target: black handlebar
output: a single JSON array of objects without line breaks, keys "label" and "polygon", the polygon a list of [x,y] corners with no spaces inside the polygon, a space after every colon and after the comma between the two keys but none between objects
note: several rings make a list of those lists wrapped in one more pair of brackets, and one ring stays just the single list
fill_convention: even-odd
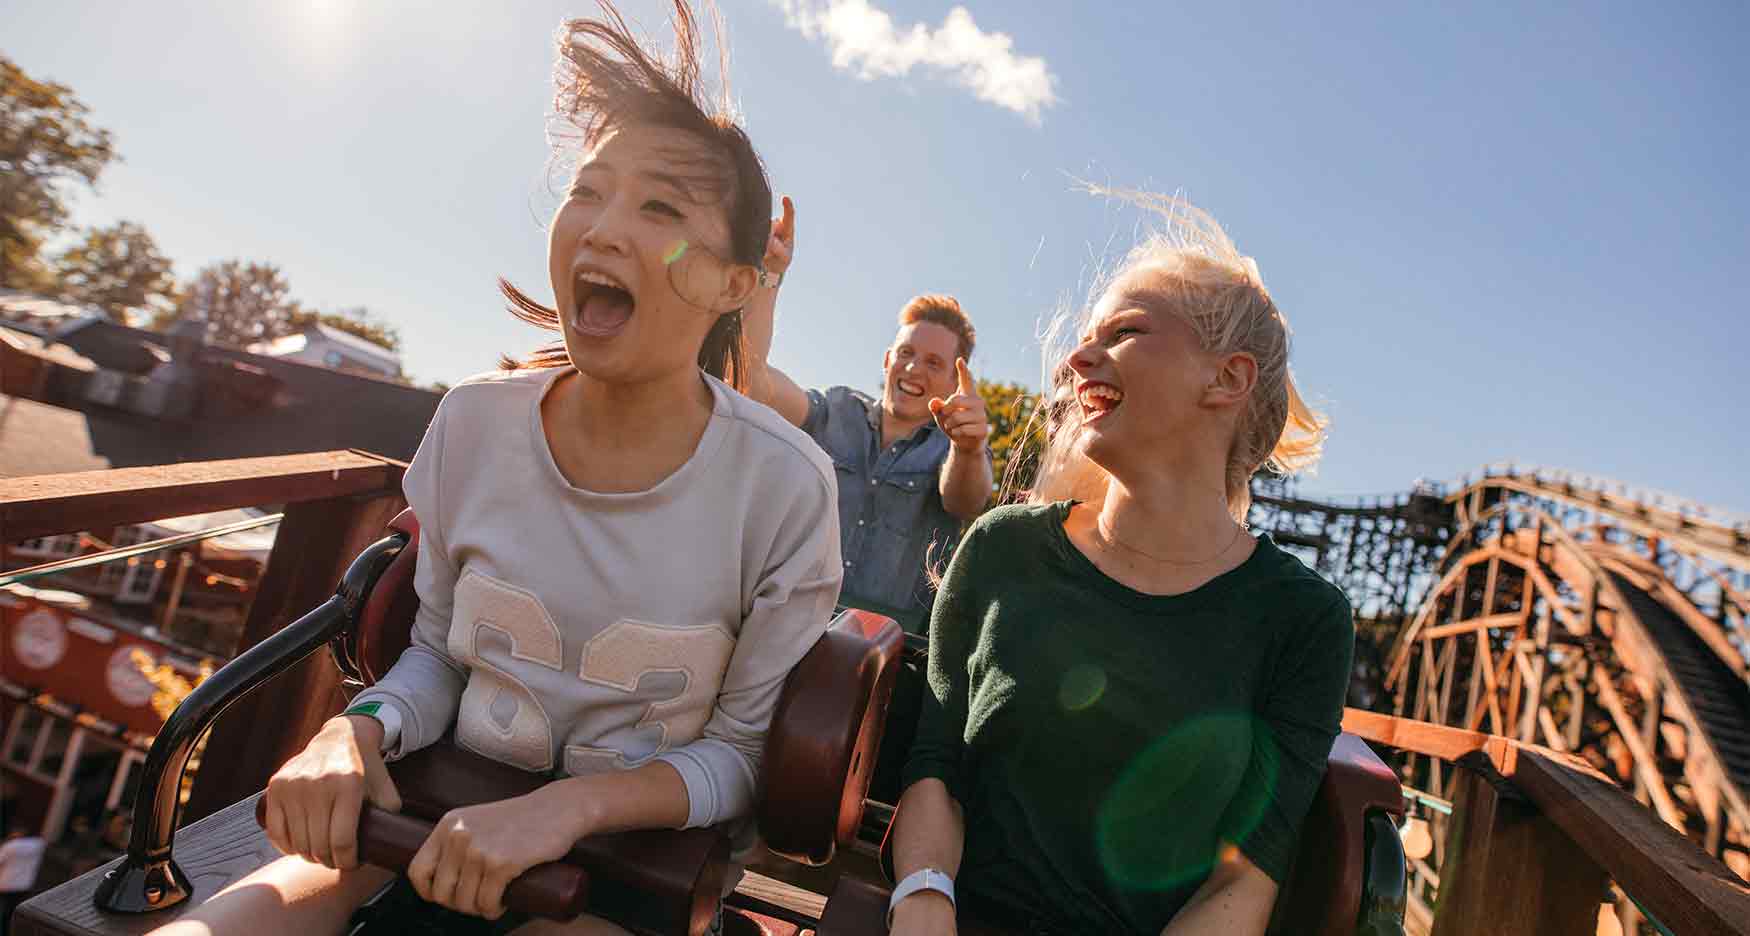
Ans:
[{"label": "black handlebar", "polygon": [[192,886],[171,855],[183,772],[198,740],[230,704],[291,667],[355,625],[370,589],[410,539],[398,532],[369,546],[350,564],[334,596],[223,666],[192,691],[169,716],[156,736],[142,769],[128,851],[121,865],[107,873],[92,897],[98,910],[144,914],[177,905],[192,895]]}]

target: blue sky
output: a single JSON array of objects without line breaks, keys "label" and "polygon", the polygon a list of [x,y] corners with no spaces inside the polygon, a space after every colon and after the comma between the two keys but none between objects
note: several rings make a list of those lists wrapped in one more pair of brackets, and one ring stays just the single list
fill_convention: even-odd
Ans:
[{"label": "blue sky", "polygon": [[[1750,342],[1742,275],[1750,263],[1746,39],[1750,15],[1741,4],[1433,5],[992,2],[916,0],[726,0],[736,92],[777,187],[799,203],[799,257],[783,296],[774,360],[804,384],[873,386],[897,308],[918,291],[956,293],[980,328],[975,374],[1038,384],[1037,323],[1063,300],[1078,300],[1092,263],[1129,241],[1137,215],[1071,191],[1069,176],[1184,193],[1217,216],[1259,267],[1296,330],[1295,373],[1334,419],[1327,459],[1308,489],[1333,494],[1388,493],[1504,458],[1594,472],[1746,511],[1746,353]],[[545,292],[543,223],[553,206],[543,131],[554,26],[592,3],[244,2],[116,4],[70,0],[0,8],[0,48],[33,74],[71,84],[116,137],[123,159],[77,207],[80,222],[143,221],[184,274],[228,256],[280,263],[299,298],[327,309],[362,304],[400,327],[415,378],[452,381],[540,341],[499,309],[496,274]],[[656,0],[625,0],[627,13],[660,28]]]}]

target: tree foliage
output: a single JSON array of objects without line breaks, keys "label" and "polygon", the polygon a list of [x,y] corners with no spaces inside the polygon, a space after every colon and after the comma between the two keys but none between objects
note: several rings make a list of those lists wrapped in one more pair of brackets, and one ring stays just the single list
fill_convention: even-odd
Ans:
[{"label": "tree foliage", "polygon": [[289,284],[275,264],[232,259],[208,265],[185,285],[178,299],[175,317],[204,319],[209,325],[209,338],[214,342],[241,348],[255,342],[272,340],[293,331],[302,309],[290,295]]},{"label": "tree foliage", "polygon": [[392,352],[399,352],[401,344],[399,329],[379,319],[362,306],[330,313],[323,313],[312,310],[303,310],[294,314],[292,324],[294,328],[300,328],[309,323],[314,322],[355,336]]},{"label": "tree foliage", "polygon": [[112,319],[123,322],[128,310],[159,311],[174,305],[175,285],[171,260],[160,253],[155,242],[140,224],[122,220],[111,227],[87,229],[82,240],[63,251],[54,260],[56,291],[62,298],[100,308]]},{"label": "tree foliage", "polygon": [[977,381],[977,390],[985,402],[987,414],[991,427],[989,442],[993,455],[993,475],[998,485],[1000,497],[1009,498],[1025,491],[1032,483],[1043,442],[1043,424],[1032,417],[1038,405],[1038,397],[1019,384],[994,382],[981,379]]},{"label": "tree foliage", "polygon": [[43,289],[49,276],[38,256],[43,241],[65,226],[67,217],[66,188],[71,182],[92,186],[103,169],[115,156],[110,134],[87,121],[88,109],[67,86],[32,78],[8,58],[0,54],[0,285],[24,289]]}]

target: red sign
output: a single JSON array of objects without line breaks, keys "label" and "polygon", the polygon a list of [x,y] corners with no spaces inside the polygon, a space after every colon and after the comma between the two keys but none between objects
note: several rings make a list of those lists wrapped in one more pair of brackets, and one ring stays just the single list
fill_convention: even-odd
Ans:
[{"label": "red sign", "polygon": [[191,683],[199,673],[197,665],[162,642],[129,627],[97,618],[79,597],[65,592],[37,592],[26,589],[0,589],[0,674],[9,682],[78,707],[93,715],[149,736],[156,734],[163,721],[151,705],[156,689],[143,670],[167,663]]}]

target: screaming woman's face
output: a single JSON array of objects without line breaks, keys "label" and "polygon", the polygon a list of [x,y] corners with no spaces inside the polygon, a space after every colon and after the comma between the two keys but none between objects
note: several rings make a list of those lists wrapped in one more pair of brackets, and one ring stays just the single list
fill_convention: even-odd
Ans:
[{"label": "screaming woman's face", "polygon": [[642,382],[695,366],[701,344],[717,317],[742,305],[755,284],[753,268],[716,259],[729,255],[728,196],[707,197],[697,182],[703,142],[680,130],[633,126],[609,132],[585,157],[549,229],[549,272],[568,354],[581,373],[609,382]]}]

